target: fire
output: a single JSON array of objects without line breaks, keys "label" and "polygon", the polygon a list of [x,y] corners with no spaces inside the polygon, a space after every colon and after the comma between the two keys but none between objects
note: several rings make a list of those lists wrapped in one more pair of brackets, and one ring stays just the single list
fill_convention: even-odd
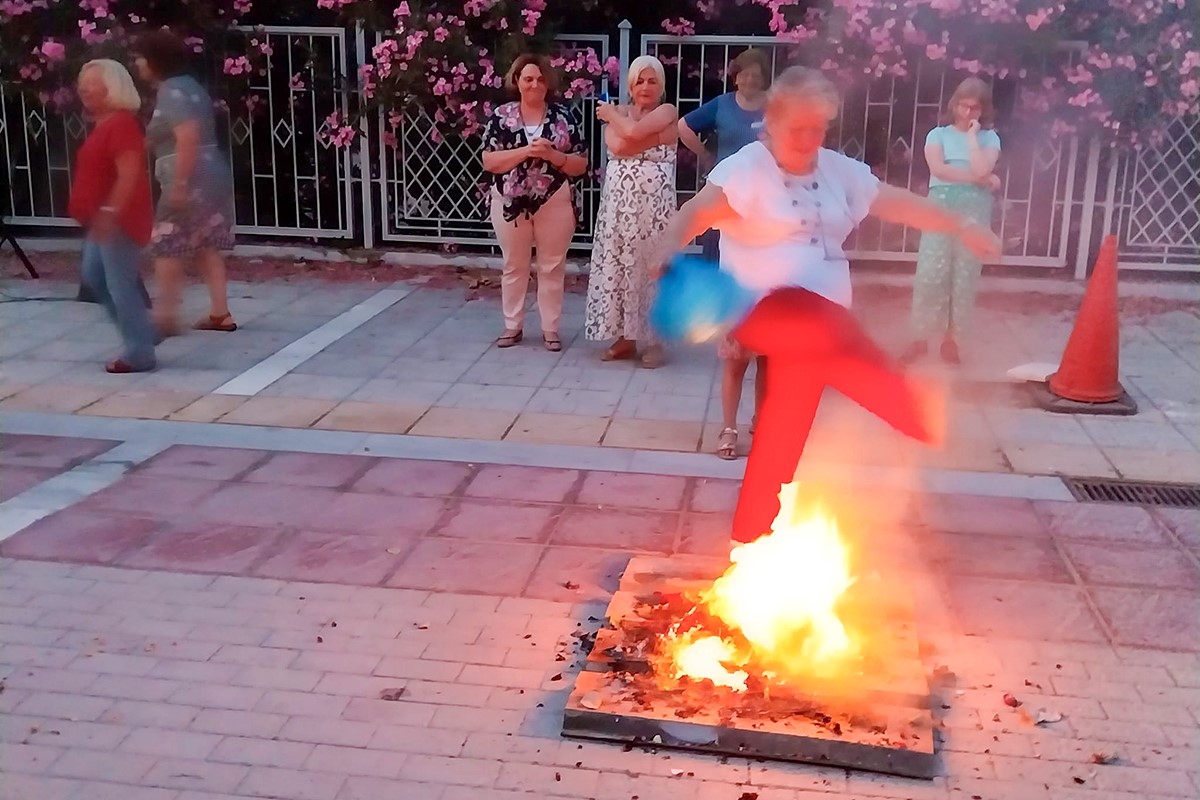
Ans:
[{"label": "fire", "polygon": [[806,678],[834,678],[859,650],[838,613],[839,601],[854,582],[848,549],[839,534],[835,520],[821,508],[801,508],[795,483],[781,488],[781,510],[772,525],[772,534],[734,549],[729,569],[702,594],[699,610],[728,632],[723,635],[710,624],[681,631],[679,624],[668,636],[664,648],[673,678],[688,677],[745,692],[748,669],[776,683],[797,683]]}]

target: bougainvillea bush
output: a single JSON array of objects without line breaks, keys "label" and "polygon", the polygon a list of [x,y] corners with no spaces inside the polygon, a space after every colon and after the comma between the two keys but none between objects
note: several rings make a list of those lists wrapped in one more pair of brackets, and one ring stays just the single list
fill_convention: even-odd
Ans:
[{"label": "bougainvillea bush", "polygon": [[[270,49],[249,37],[230,39],[222,35],[232,24],[264,22],[365,25],[370,53],[352,81],[362,87],[360,110],[383,109],[393,129],[403,122],[403,112],[414,103],[452,127],[471,133],[502,94],[501,75],[516,53],[531,49],[552,54],[563,75],[568,98],[591,91],[606,72],[615,74],[616,62],[602,64],[593,49],[566,47],[553,38],[564,31],[611,34],[619,18],[630,17],[639,31],[775,35],[794,44],[794,60],[822,67],[847,83],[910,77],[922,62],[943,65],[958,73],[990,75],[1019,87],[1015,114],[1054,133],[1098,134],[1136,142],[1155,137],[1173,120],[1200,114],[1200,44],[1197,40],[1197,0],[863,0],[666,0],[653,4],[630,0],[555,2],[545,0],[0,0],[0,78],[50,102],[68,103],[76,69],[84,58],[125,53],[131,31],[166,24],[191,37],[198,50],[207,45],[226,48],[236,40],[238,51],[209,54],[233,91],[264,69]],[[331,136],[337,144],[350,144],[358,130],[351,119],[331,120]]]}]

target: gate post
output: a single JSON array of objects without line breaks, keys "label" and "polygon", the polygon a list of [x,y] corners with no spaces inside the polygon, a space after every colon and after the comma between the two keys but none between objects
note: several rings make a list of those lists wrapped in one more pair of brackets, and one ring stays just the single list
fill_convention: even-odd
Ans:
[{"label": "gate post", "polygon": [[628,19],[623,19],[619,24],[619,99],[622,104],[629,104],[628,71],[631,59],[630,44],[630,33],[633,26]]},{"label": "gate post", "polygon": [[1076,280],[1084,280],[1088,274],[1090,254],[1093,238],[1093,219],[1097,200],[1100,147],[1099,141],[1093,137],[1088,144],[1085,179],[1082,198],[1080,230],[1074,276]]},{"label": "gate post", "polygon": [[[374,248],[373,184],[371,171],[369,138],[370,124],[367,115],[361,115],[359,121],[359,166],[362,236],[363,248],[369,250]],[[355,25],[356,67],[360,68],[367,63],[367,54],[365,30],[362,21],[358,20]],[[359,94],[359,108],[360,112],[365,97],[363,93],[363,80],[359,71],[357,82]]]}]

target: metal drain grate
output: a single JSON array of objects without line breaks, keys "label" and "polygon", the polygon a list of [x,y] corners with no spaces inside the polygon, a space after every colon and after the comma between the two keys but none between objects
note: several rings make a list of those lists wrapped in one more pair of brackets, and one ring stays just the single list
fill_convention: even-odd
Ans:
[{"label": "metal drain grate", "polygon": [[1182,508],[1200,508],[1200,485],[1096,479],[1063,478],[1065,484],[1077,500],[1087,502],[1113,503]]}]

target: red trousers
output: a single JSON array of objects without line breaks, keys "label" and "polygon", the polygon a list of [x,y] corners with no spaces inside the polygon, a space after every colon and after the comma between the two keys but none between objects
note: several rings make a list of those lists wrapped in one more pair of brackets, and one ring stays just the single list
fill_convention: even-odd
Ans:
[{"label": "red trousers", "polygon": [[847,309],[812,292],[798,288],[776,290],[758,303],[732,336],[749,350],[767,358],[766,388],[733,524],[733,540],[747,543],[769,533],[770,527],[780,508],[778,494],[782,485],[792,481],[808,437],[825,387],[833,387],[898,430],[924,442],[932,438],[916,396],[904,375],[867,336]]}]

